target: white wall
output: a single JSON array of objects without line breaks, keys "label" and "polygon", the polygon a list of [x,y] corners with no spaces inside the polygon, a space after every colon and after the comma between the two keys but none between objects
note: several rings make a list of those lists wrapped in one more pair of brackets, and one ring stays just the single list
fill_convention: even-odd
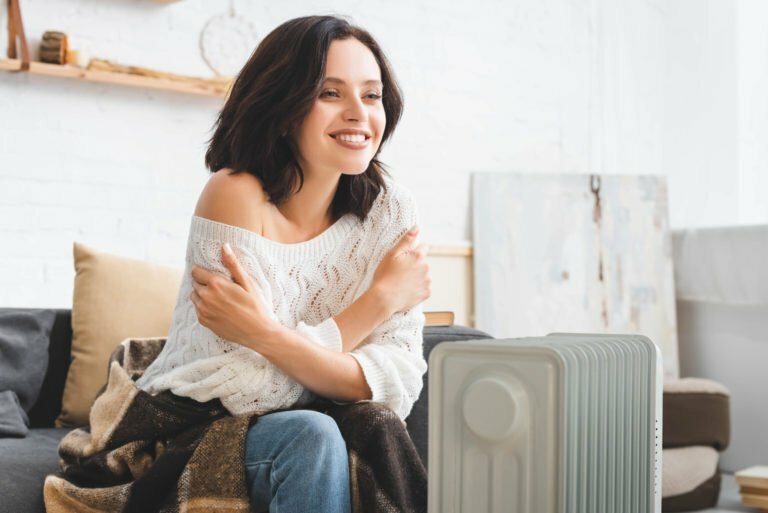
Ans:
[{"label": "white wall", "polygon": [[739,224],[755,224],[766,223],[768,219],[768,2],[761,0],[741,0],[738,14],[739,68],[739,170],[740,174],[739,191]]},{"label": "white wall", "polygon": [[760,0],[680,0],[666,4],[666,116],[664,126],[664,172],[670,177],[671,219],[673,228],[760,224],[768,223],[768,56],[768,3]]},{"label": "white wall", "polygon": [[665,106],[667,115],[664,130],[665,170],[669,177],[671,203],[678,207],[675,227],[682,227],[737,224],[739,220],[739,70],[737,29],[738,11],[729,0],[683,1],[669,3],[668,27],[666,45],[668,49],[665,80],[667,91]]},{"label": "white wall", "polygon": [[[237,11],[250,18],[263,36],[286,18],[315,13],[345,13],[375,34],[389,55],[406,93],[406,110],[401,126],[383,155],[398,179],[413,190],[421,210],[424,239],[435,245],[461,245],[470,243],[469,175],[473,171],[664,174],[669,176],[672,227],[768,221],[765,141],[768,137],[768,108],[763,92],[767,81],[766,18],[759,0],[676,0],[546,0],[457,2],[417,0],[370,2],[296,0],[276,3],[235,0]],[[3,72],[0,76],[0,306],[70,306],[72,281],[71,242],[77,240],[106,251],[181,266],[189,218],[206,174],[202,161],[206,141],[221,100]],[[73,35],[73,43],[96,57],[186,74],[209,74],[198,50],[198,35],[207,19],[227,9],[228,1],[185,0],[168,6],[140,0],[22,0],[27,34],[35,46],[44,30],[59,29]],[[3,56],[7,37],[0,37]]]}]

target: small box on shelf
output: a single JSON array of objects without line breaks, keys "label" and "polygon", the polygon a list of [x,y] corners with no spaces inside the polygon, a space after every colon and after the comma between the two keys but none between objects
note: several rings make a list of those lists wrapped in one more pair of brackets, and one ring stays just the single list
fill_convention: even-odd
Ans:
[{"label": "small box on shelf", "polygon": [[431,312],[425,312],[425,326],[449,326],[454,324],[454,312],[448,311],[435,311]]}]

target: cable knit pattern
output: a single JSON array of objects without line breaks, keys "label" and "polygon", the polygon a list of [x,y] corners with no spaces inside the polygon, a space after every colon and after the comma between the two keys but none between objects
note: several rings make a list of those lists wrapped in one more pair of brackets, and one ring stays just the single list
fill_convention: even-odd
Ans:
[{"label": "cable knit pattern", "polygon": [[[261,413],[309,402],[314,396],[258,353],[219,337],[199,323],[190,296],[192,289],[191,268],[196,265],[232,277],[221,261],[221,246],[228,241],[246,271],[257,285],[274,318],[314,342],[332,350],[341,351],[341,335],[333,318],[357,299],[370,285],[376,268],[387,252],[418,219],[410,192],[388,179],[386,190],[380,193],[366,219],[361,221],[351,214],[344,216],[319,236],[303,243],[283,244],[267,239],[254,232],[199,217],[192,217],[186,256],[186,266],[166,345],[159,356],[136,383],[139,387],[153,394],[165,390],[203,402],[217,397],[232,414]],[[350,354],[359,362],[372,393],[372,401],[384,403],[404,419],[408,415],[422,388],[422,377],[427,367],[422,354],[422,331],[424,323],[423,308],[419,305],[406,312],[396,314],[382,324]]]}]

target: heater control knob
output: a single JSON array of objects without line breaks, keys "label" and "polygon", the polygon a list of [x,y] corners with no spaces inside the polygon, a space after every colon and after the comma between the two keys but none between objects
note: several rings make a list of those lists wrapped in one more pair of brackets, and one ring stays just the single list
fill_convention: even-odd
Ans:
[{"label": "heater control knob", "polygon": [[480,437],[492,440],[500,440],[509,436],[512,431],[518,407],[517,395],[510,385],[498,377],[486,377],[471,383],[465,390],[463,400],[463,419],[471,431]]}]

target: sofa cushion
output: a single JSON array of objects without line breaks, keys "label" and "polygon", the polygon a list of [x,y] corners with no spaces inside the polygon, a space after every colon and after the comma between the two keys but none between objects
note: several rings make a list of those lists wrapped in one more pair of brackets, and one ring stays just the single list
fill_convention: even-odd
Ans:
[{"label": "sofa cushion", "polygon": [[[425,466],[428,466],[428,394],[428,373],[423,376],[423,388],[420,395],[406,421],[408,431]],[[443,342],[447,342],[493,338],[486,333],[472,328],[452,325],[453,326],[428,326],[423,329],[423,352],[425,360],[429,362],[429,355],[436,345]]]},{"label": "sofa cushion", "polygon": [[72,336],[71,321],[71,309],[54,309],[55,321],[51,332],[48,353],[48,369],[39,394],[38,400],[29,412],[30,428],[53,427],[55,420],[61,411],[62,395],[70,362]]},{"label": "sofa cushion", "polygon": [[43,498],[43,484],[46,476],[58,470],[58,443],[69,430],[63,429],[48,428],[31,430],[26,438],[0,438],[0,488],[2,495],[0,510],[17,513],[45,513]]},{"label": "sofa cushion", "polygon": [[0,392],[4,392],[1,410],[4,418],[0,420],[0,435],[24,436],[28,423],[27,413],[36,402],[47,370],[49,340],[56,313],[47,309],[0,309]]},{"label": "sofa cushion", "polygon": [[725,450],[729,444],[730,430],[730,398],[727,389],[715,381],[697,378],[685,378],[677,380],[669,380],[664,383],[663,404],[663,448],[684,447],[697,445],[710,446],[720,451]]},{"label": "sofa cushion", "polygon": [[720,473],[718,469],[719,454],[714,448],[706,446],[694,446],[680,448],[664,449],[662,453],[662,511],[668,512],[686,511],[711,507],[717,503],[720,489]]},{"label": "sofa cushion", "polygon": [[0,393],[0,437],[22,437],[26,436],[29,430],[29,419],[26,413],[20,404],[19,398],[15,392],[11,390],[2,390]]},{"label": "sofa cushion", "polygon": [[72,427],[86,425],[89,410],[100,388],[106,383],[108,358],[119,342],[130,337],[167,336],[181,281],[181,270],[151,264],[146,262],[100,253],[81,244],[74,243],[75,278],[72,313],[73,340],[71,353],[72,358],[64,389],[61,413],[56,422],[56,427]]}]

